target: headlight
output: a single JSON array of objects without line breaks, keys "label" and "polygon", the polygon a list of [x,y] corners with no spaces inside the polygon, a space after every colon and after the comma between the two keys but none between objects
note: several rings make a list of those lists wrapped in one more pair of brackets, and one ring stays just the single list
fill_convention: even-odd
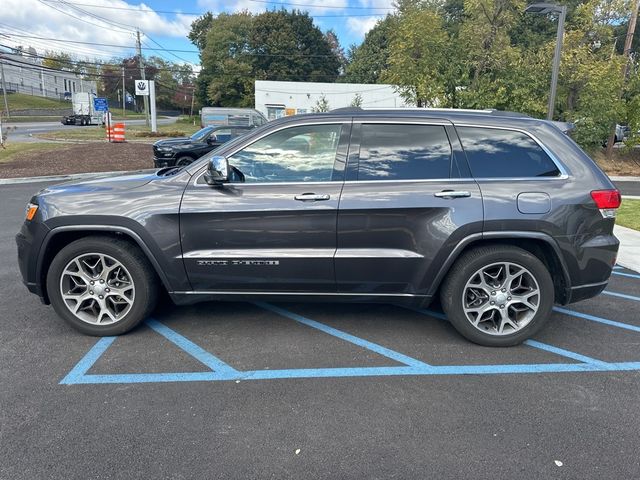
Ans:
[{"label": "headlight", "polygon": [[167,152],[169,152],[173,150],[171,147],[158,147],[158,151]]},{"label": "headlight", "polygon": [[26,219],[27,221],[31,221],[34,217],[38,209],[38,204],[28,203],[26,207]]}]

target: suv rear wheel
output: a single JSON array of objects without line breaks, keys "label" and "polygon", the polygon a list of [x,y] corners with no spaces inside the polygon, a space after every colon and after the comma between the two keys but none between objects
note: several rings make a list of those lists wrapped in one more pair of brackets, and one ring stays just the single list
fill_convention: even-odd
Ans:
[{"label": "suv rear wheel", "polygon": [[100,336],[117,335],[129,331],[146,318],[153,309],[157,300],[158,285],[155,273],[143,253],[128,242],[107,237],[87,237],[73,242],[61,250],[52,261],[47,276],[47,289],[52,305],[56,311],[65,321],[78,330],[86,334]]},{"label": "suv rear wheel", "polygon": [[518,344],[535,334],[549,318],[554,302],[554,288],[551,276],[544,264],[536,257],[525,250],[516,247],[499,245],[475,248],[459,258],[450,271],[441,290],[441,303],[450,322],[464,337],[476,343],[487,346],[510,346]]}]

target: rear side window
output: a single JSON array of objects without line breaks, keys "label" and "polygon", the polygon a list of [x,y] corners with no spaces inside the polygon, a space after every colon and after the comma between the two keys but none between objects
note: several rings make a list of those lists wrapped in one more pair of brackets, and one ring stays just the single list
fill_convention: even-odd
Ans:
[{"label": "rear side window", "polygon": [[468,159],[473,176],[477,178],[532,177],[540,177],[559,176],[560,172],[555,164],[547,154],[532,138],[525,134],[517,131],[474,127],[457,127],[457,131]]},{"label": "rear side window", "polygon": [[449,178],[452,151],[444,126],[405,124],[362,124],[358,174],[358,180],[400,180]]}]

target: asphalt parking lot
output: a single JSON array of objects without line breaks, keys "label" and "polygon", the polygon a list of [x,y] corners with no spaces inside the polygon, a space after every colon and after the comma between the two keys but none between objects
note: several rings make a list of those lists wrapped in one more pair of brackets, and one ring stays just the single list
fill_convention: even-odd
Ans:
[{"label": "asphalt parking lot", "polygon": [[99,339],[81,335],[65,325],[20,284],[14,240],[30,195],[44,185],[32,184],[0,186],[0,459],[0,479],[66,478],[369,478],[636,478],[640,473],[640,414],[640,274],[617,267],[606,293],[592,300],[557,309],[546,329],[526,345],[505,349],[481,348],[462,339],[438,312],[409,310],[385,305],[207,303],[186,307],[163,306],[145,325],[124,337]]}]

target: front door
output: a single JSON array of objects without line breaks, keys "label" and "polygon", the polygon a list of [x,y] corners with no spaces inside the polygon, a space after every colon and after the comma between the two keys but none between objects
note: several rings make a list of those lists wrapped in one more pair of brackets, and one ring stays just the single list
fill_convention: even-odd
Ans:
[{"label": "front door", "polygon": [[277,126],[267,133],[229,153],[227,157],[235,178],[224,186],[213,187],[206,184],[202,178],[203,171],[197,173],[184,194],[180,214],[182,247],[184,264],[193,289],[199,291],[336,292],[333,258],[336,248],[337,209],[343,181],[345,160],[351,123],[340,120],[328,123],[310,123],[293,126]]},{"label": "front door", "polygon": [[339,292],[353,294],[426,295],[439,269],[457,243],[468,235],[482,231],[483,213],[482,199],[478,185],[470,176],[459,141],[451,124],[447,122],[410,119],[405,121],[395,118],[388,121],[371,122],[354,119],[352,143],[338,217],[338,246],[335,262]]}]

